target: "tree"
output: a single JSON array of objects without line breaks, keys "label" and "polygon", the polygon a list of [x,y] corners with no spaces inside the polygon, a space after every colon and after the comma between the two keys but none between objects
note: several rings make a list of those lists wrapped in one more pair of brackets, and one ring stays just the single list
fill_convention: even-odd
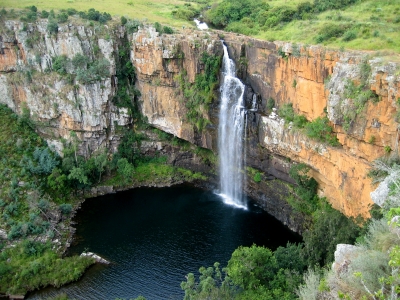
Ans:
[{"label": "tree", "polygon": [[120,21],[121,19],[121,25],[123,25],[124,26],[127,22],[128,21],[126,17],[122,16],[121,17]]},{"label": "tree", "polygon": [[98,155],[94,156],[94,163],[99,174],[99,178],[98,182],[102,181],[101,180],[101,176],[104,171],[106,166],[107,166],[108,162],[107,157],[107,153],[104,152]]},{"label": "tree", "polygon": [[68,174],[68,179],[70,180],[74,180],[78,182],[82,185],[87,185],[89,182],[87,176],[86,176],[84,171],[82,168],[74,167],[70,172],[69,176]]},{"label": "tree", "polygon": [[247,290],[257,289],[262,285],[266,284],[273,279],[278,267],[276,259],[270,249],[254,245],[250,247],[240,247],[234,251],[226,269],[229,276],[234,284]]},{"label": "tree", "polygon": [[128,161],[126,158],[122,158],[118,160],[117,165],[117,170],[123,179],[124,183],[128,183],[131,179],[134,173],[134,166],[128,162]]}]

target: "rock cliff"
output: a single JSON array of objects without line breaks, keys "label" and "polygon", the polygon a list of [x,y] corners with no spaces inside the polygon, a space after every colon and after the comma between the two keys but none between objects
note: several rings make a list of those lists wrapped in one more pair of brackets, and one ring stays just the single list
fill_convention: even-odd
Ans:
[{"label": "rock cliff", "polygon": [[[327,197],[333,206],[349,216],[368,216],[368,208],[372,202],[369,194],[374,188],[367,174],[372,161],[392,151],[397,151],[398,135],[396,118],[397,100],[400,96],[399,87],[398,65],[381,60],[373,53],[336,51],[317,46],[305,46],[276,42],[262,41],[234,34],[224,33],[224,40],[238,66],[238,74],[247,86],[247,103],[250,108],[256,98],[257,108],[248,113],[247,164],[263,172],[263,181],[258,183],[248,180],[247,192],[269,211],[292,228],[301,231],[301,217],[293,215],[284,198],[288,191],[284,182],[292,183],[287,171],[294,162],[303,162],[311,167],[311,175],[319,182],[319,194]],[[140,110],[150,125],[202,147],[216,151],[218,101],[214,101],[203,114],[210,123],[201,131],[188,121],[184,94],[177,78],[184,73],[187,81],[194,82],[198,74],[204,72],[204,65],[201,59],[203,53],[222,57],[221,32],[206,32],[183,30],[172,35],[160,34],[150,26],[146,26],[133,33],[128,33],[124,27],[96,26],[92,27],[70,24],[60,26],[57,34],[49,34],[45,20],[26,26],[18,21],[5,21],[0,39],[0,101],[21,114],[28,114],[37,124],[38,131],[58,150],[62,148],[61,138],[69,139],[71,131],[75,131],[81,143],[81,151],[88,154],[104,146],[114,152],[120,138],[120,128],[134,126],[128,109],[116,105],[113,100],[119,87],[117,76],[117,54],[124,40],[129,40],[130,59],[136,70],[135,88],[141,93],[138,102]],[[295,112],[304,115],[308,121],[327,115],[342,146],[334,147],[309,139],[302,131],[294,130],[278,116],[269,116],[268,103],[270,98],[274,99],[275,106],[280,107],[285,103],[292,103]],[[71,63],[77,54],[82,54],[91,62],[106,59],[109,75],[89,82],[76,80],[77,68]],[[351,87],[357,88],[361,83],[369,98],[360,105],[358,97],[349,96]],[[61,75],[54,70],[55,57],[66,56],[65,74]]]},{"label": "rock cliff", "polygon": [[[259,97],[259,103],[256,122],[258,145],[266,149],[275,156],[285,157],[297,162],[303,162],[312,167],[312,176],[319,182],[319,194],[327,197],[334,207],[349,216],[368,216],[368,208],[372,204],[370,193],[375,188],[367,176],[372,161],[398,149],[398,124],[396,120],[397,100],[400,96],[399,87],[398,64],[386,62],[375,53],[333,51],[317,46],[302,46],[279,42],[274,43],[230,35],[225,35],[225,40],[237,62],[245,62],[241,76]],[[302,114],[310,121],[322,116],[327,115],[342,146],[333,147],[313,141],[299,131],[292,129],[280,117],[270,116],[267,110],[267,100],[273,98],[277,107],[285,103],[292,103],[295,113]],[[360,86],[365,79],[365,91],[369,97],[360,105],[358,95],[350,95],[349,89]],[[254,159],[250,153],[249,165]],[[262,168],[263,171],[269,172],[268,168]],[[259,164],[252,165],[259,168]]]}]

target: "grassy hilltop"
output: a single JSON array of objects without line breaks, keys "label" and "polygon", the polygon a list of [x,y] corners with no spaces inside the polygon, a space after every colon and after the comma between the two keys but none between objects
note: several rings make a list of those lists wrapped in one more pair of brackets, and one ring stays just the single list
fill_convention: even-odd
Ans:
[{"label": "grassy hilltop", "polygon": [[3,0],[1,6],[7,9],[20,9],[35,5],[40,10],[59,10],[73,8],[79,11],[86,11],[91,8],[109,13],[117,19],[121,16],[151,22],[157,22],[177,28],[186,27],[194,27],[193,18],[202,15],[211,27],[239,33],[267,40],[280,40],[308,44],[322,44],[328,47],[347,49],[372,50],[387,50],[400,53],[400,41],[399,37],[400,27],[400,0],[262,0],[146,0],[66,0],[62,1],[54,0],[43,1],[27,0]]}]

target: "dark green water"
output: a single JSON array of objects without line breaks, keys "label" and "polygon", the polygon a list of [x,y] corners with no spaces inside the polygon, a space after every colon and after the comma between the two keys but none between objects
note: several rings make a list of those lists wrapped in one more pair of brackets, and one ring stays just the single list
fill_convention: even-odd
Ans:
[{"label": "dark green water", "polygon": [[217,261],[224,267],[232,253],[239,245],[250,246],[254,243],[274,249],[281,245],[286,245],[287,241],[299,241],[299,237],[291,232],[275,219],[250,203],[248,211],[223,204],[219,196],[211,192],[187,186],[179,186],[168,188],[157,189],[143,188],[86,200],[75,219],[77,223],[77,244],[71,248],[71,253],[80,253],[87,248],[112,262],[109,266],[96,265],[88,270],[81,280],[60,289],[45,289],[30,296],[29,299],[39,299],[63,292],[76,299],[96,299],[135,298],[139,295],[145,296],[148,300],[157,299],[183,299],[183,293],[180,288],[180,283],[185,280],[185,275],[190,272],[197,274],[200,266],[210,266]]}]

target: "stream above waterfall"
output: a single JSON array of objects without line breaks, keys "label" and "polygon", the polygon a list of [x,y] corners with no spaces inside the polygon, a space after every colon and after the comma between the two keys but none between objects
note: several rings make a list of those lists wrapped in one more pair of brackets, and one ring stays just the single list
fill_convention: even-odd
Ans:
[{"label": "stream above waterfall", "polygon": [[74,299],[108,299],[123,298],[128,299],[143,295],[147,300],[160,299],[182,299],[184,294],[180,287],[180,283],[185,280],[185,275],[191,272],[198,276],[198,269],[202,266],[211,266],[217,261],[225,267],[233,251],[239,246],[263,245],[274,250],[279,246],[285,246],[288,241],[296,242],[301,239],[277,220],[249,201],[248,210],[239,209],[225,204],[215,193],[185,185],[167,188],[141,188],[86,200],[74,219],[77,223],[76,244],[70,248],[70,254],[78,254],[86,250],[94,252],[111,262],[109,266],[99,265],[92,266],[79,281],[68,285],[58,290],[51,288],[44,289],[30,295],[27,299],[40,299],[63,293]]}]

